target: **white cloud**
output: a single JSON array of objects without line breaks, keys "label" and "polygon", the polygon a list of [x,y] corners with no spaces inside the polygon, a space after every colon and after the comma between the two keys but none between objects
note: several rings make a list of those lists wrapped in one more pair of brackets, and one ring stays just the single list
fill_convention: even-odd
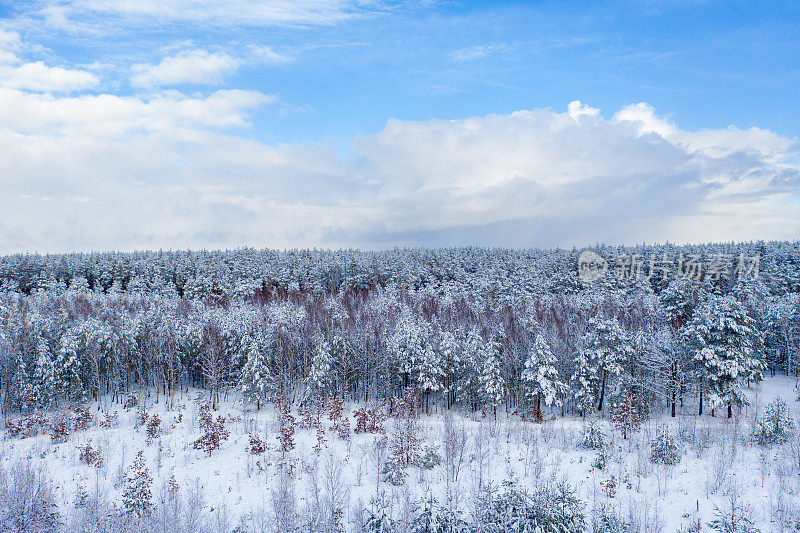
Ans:
[{"label": "white cloud", "polygon": [[210,53],[205,50],[198,49],[185,51],[173,56],[165,57],[157,65],[143,64],[135,64],[132,69],[134,73],[131,80],[132,85],[139,87],[150,87],[176,85],[185,83],[194,84],[219,84],[224,76],[233,72],[238,68],[240,61],[225,53],[219,52]]},{"label": "white cloud", "polygon": [[350,142],[355,158],[343,158],[334,144],[266,144],[219,128],[248,126],[250,113],[273,100],[269,96],[247,91],[218,91],[202,98],[169,91],[148,98],[106,95],[63,97],[0,88],[0,251],[254,246],[377,246],[462,243],[517,245],[578,245],[596,242],[685,241],[796,237],[800,230],[800,170],[794,162],[798,142],[766,131],[727,129],[690,132],[661,119],[647,106],[626,108],[607,120],[596,109],[574,102],[564,113],[541,109],[455,120],[389,121],[378,134],[358,136]]},{"label": "white cloud", "polygon": [[18,61],[16,53],[20,46],[20,38],[18,33],[7,31],[0,29],[0,64],[7,63],[14,63]]},{"label": "white cloud", "polygon": [[99,83],[99,79],[94,74],[81,70],[66,69],[59,67],[50,67],[38,60],[37,62],[27,63],[17,67],[9,66],[0,66],[0,87],[37,91],[66,92],[88,89],[94,87]]},{"label": "white cloud", "polygon": [[67,28],[77,23],[97,28],[123,25],[138,26],[144,24],[192,23],[219,26],[250,25],[260,26],[271,25],[327,25],[382,10],[381,2],[370,0],[273,0],[267,2],[259,0],[227,0],[223,2],[213,0],[44,0],[38,9],[39,15],[45,18],[50,25]]},{"label": "white cloud", "polygon": [[268,46],[250,45],[247,47],[249,54],[251,60],[268,64],[277,64],[290,62],[291,58],[278,53]]},{"label": "white cloud", "polygon": [[457,62],[461,63],[481,59],[508,50],[508,45],[501,43],[494,43],[496,44],[483,45],[468,47],[459,49],[452,53],[452,59]]}]

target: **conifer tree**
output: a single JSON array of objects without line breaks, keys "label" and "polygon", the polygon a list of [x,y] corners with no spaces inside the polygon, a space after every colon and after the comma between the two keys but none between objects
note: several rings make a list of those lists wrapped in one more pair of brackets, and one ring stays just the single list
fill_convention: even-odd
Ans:
[{"label": "conifer tree", "polygon": [[547,407],[561,405],[559,396],[567,391],[568,387],[561,381],[556,365],[556,358],[547,342],[541,334],[537,334],[533,347],[525,361],[521,377],[524,389],[525,396],[528,401],[535,403],[535,411],[537,418],[541,418],[541,404],[543,400]]},{"label": "conifer tree", "polygon": [[584,338],[576,360],[577,367],[573,379],[577,385],[576,398],[581,411],[585,413],[589,409],[597,402],[597,410],[602,412],[605,395],[611,381],[622,373],[622,362],[627,360],[631,355],[633,351],[631,340],[615,318],[608,320],[596,317],[590,320],[587,326],[588,331]]},{"label": "conifer tree", "polygon": [[152,508],[152,494],[151,489],[153,481],[144,459],[142,451],[139,451],[128,473],[123,494],[123,504],[126,512],[134,514],[140,518],[149,514]]},{"label": "conifer tree", "polygon": [[37,361],[33,376],[33,391],[38,405],[43,408],[48,408],[55,399],[57,390],[56,374],[54,365],[46,345],[42,340],[39,345]]}]

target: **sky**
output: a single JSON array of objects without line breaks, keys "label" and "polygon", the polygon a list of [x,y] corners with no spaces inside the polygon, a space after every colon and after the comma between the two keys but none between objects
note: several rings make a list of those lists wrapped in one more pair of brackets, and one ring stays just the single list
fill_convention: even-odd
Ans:
[{"label": "sky", "polygon": [[382,248],[401,246],[583,247],[596,243],[689,242],[798,238],[800,223],[800,3],[670,0],[607,2],[536,2],[357,0],[0,0],[0,253],[110,250],[260,247]]}]

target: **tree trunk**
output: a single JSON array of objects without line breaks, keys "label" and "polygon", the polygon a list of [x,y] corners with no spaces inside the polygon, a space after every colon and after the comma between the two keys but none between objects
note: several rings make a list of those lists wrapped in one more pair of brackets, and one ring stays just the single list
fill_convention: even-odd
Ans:
[{"label": "tree trunk", "polygon": [[606,382],[606,377],[607,375],[605,370],[604,369],[601,385],[600,396],[599,398],[598,411],[602,413],[604,397]]},{"label": "tree trunk", "polygon": [[702,415],[703,413],[703,390],[701,387],[699,397],[699,413],[697,414]]}]

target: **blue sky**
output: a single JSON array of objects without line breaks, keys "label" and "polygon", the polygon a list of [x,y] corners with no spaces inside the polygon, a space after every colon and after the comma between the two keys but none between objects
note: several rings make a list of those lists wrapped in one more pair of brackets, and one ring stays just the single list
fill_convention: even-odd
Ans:
[{"label": "blue sky", "polygon": [[0,165],[7,194],[0,201],[0,251],[255,246],[363,246],[477,244],[520,246],[582,245],[594,242],[681,241],[791,237],[798,235],[798,140],[800,129],[800,4],[696,1],[634,2],[501,2],[328,0],[211,2],[200,0],[48,0],[0,3],[0,134],[6,146]]}]

